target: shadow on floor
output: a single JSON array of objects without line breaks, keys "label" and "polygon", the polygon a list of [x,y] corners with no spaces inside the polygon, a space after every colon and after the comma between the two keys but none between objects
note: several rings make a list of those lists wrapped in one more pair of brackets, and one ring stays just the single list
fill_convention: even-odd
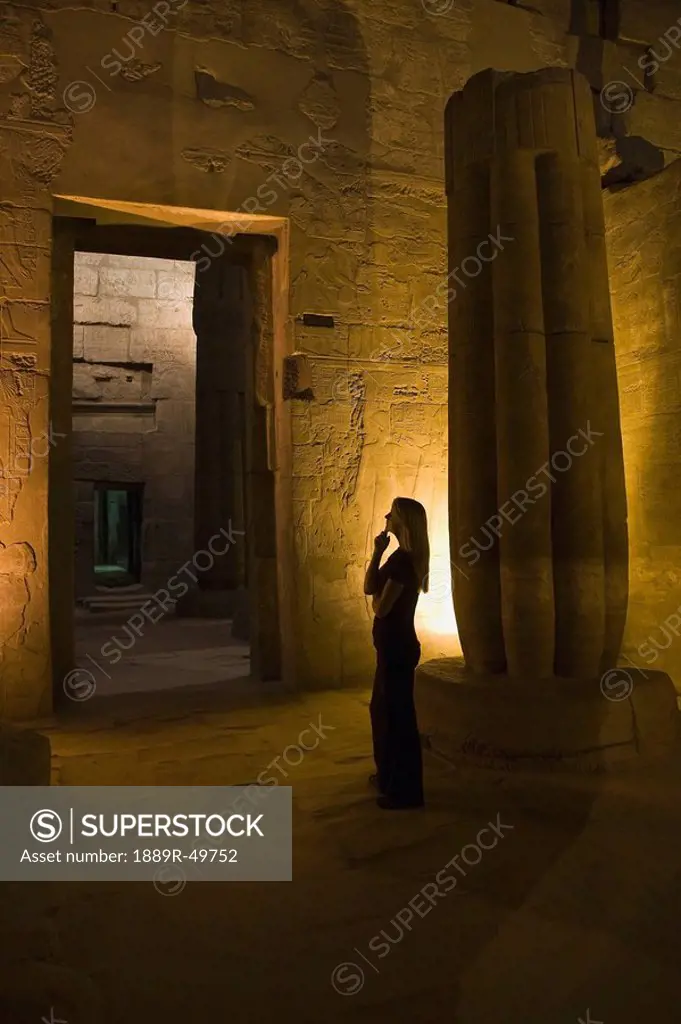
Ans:
[{"label": "shadow on floor", "polygon": [[[426,756],[427,809],[414,812],[379,812],[366,781],[371,768],[367,691],[252,695],[241,704],[218,687],[105,698],[50,726],[58,778],[68,784],[224,785],[254,781],[265,768],[293,791],[294,882],[287,883],[190,882],[171,899],[148,882],[4,885],[0,926],[11,952],[0,1007],[12,1024],[34,1024],[54,1006],[55,1016],[74,1024],[136,1024],[159,1018],[170,1024],[223,1017],[230,1006],[246,1024],[351,1020],[475,1024],[571,1024],[581,1021],[632,1024],[648,1017],[671,1024],[678,1020],[676,933],[681,904],[679,784],[681,773],[677,760],[648,771],[584,777],[452,770]],[[322,728],[324,739],[301,759],[286,756],[312,722]],[[44,967],[56,959],[77,973],[50,980]],[[99,1008],[95,1010],[81,989],[86,974],[94,983]],[[23,976],[16,965],[22,957],[33,965]]]}]

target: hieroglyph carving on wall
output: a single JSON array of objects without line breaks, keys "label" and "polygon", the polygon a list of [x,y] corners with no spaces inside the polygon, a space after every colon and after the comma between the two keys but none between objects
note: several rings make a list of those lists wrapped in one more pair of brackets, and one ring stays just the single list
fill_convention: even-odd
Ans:
[{"label": "hieroglyph carving on wall", "polygon": [[27,578],[36,571],[35,553],[28,543],[18,543],[6,546],[0,541],[0,605],[3,609],[3,614],[0,618],[0,661],[6,645],[16,639],[20,639],[25,626],[25,612],[30,596]]},{"label": "hieroglyph carving on wall", "polygon": [[9,354],[0,352],[0,525],[9,525],[13,519],[15,506],[23,484],[30,474],[33,457],[31,432],[29,422],[29,411],[36,403],[34,364],[36,356]]}]

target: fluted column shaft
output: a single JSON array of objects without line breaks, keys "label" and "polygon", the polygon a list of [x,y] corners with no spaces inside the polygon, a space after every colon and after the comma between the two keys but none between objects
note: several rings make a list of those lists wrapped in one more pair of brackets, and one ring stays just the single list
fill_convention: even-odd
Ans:
[{"label": "fluted column shaft", "polygon": [[554,669],[554,607],[551,538],[551,505],[541,484],[533,490],[529,483],[549,458],[549,430],[546,388],[546,357],[542,295],[542,270],[534,156],[532,150],[503,151],[493,166],[492,221],[497,224],[506,242],[492,265],[494,328],[493,343],[496,381],[498,546],[500,553],[502,615],[508,670],[512,674],[550,675]]},{"label": "fluted column shaft", "polygon": [[479,241],[488,236],[496,250],[464,288],[449,294],[450,358],[450,545],[454,560],[453,592],[460,637],[466,661],[476,671],[501,671],[538,677],[595,675],[616,660],[621,642],[627,603],[627,531],[621,432],[593,108],[588,83],[569,69],[547,69],[523,75],[483,71],[451,98],[446,111],[446,146],[450,280],[467,257],[480,256]]}]

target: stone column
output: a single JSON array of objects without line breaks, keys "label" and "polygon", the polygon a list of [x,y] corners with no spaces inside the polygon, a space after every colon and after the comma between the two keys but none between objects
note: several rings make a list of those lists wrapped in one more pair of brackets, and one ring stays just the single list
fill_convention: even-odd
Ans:
[{"label": "stone column", "polygon": [[603,482],[602,501],[605,585],[605,642],[601,667],[603,672],[616,664],[623,640],[627,614],[629,590],[629,546],[623,446],[618,388],[610,385],[617,378],[603,206],[601,197],[599,168],[591,162],[582,165],[582,194],[588,265],[590,332],[595,360],[594,379],[599,399],[592,410],[594,430],[599,431],[599,457]]},{"label": "stone column", "polygon": [[19,720],[50,712],[52,704],[48,570],[48,469],[51,445],[60,441],[50,434],[49,386],[50,364],[50,260],[52,232],[50,185],[59,168],[69,135],[57,125],[38,126],[34,121],[0,121],[0,463],[0,717]]},{"label": "stone column", "polygon": [[52,339],[50,393],[50,429],[53,437],[49,449],[49,500],[48,507],[49,569],[52,658],[55,702],[69,703],[62,681],[75,666],[75,629],[76,519],[74,471],[72,451],[74,295],[74,221],[57,219],[53,222],[51,323]]},{"label": "stone column", "polygon": [[[492,263],[494,333],[493,342],[496,377],[497,472],[497,514],[500,560],[502,615],[508,670],[511,674],[552,675],[554,658],[554,603],[551,540],[551,503],[539,500],[525,505],[522,514],[516,502],[527,493],[527,482],[549,458],[549,430],[546,388],[546,360],[542,298],[542,269],[539,239],[539,220],[533,151],[513,148],[500,152],[493,168],[492,227],[504,244]],[[502,107],[497,116],[509,115]]]},{"label": "stone column", "polygon": [[[234,433],[232,445],[232,463],[234,467],[234,497],[240,528],[244,529],[246,515],[245,510],[245,461],[244,446],[245,424],[244,391],[236,391],[232,395],[233,407],[232,421],[234,425]],[[246,587],[248,583],[246,548],[246,543],[239,543],[236,548],[234,556],[236,574],[240,587]]]},{"label": "stone column", "polygon": [[[580,165],[577,152],[541,154],[537,159],[537,186],[542,229],[542,255],[551,449],[553,560],[556,615],[556,642],[555,673],[560,676],[589,676],[597,673],[604,648],[604,616],[605,594],[602,513],[602,478],[600,454],[579,433],[580,429],[587,433],[599,400],[594,373],[596,357],[590,331],[590,302],[585,228],[582,204]],[[572,146],[576,140],[574,133],[565,143]]]},{"label": "stone column", "polygon": [[[626,505],[611,320],[592,98],[586,80],[569,69],[549,69],[524,75],[487,71],[473,77],[448,105],[446,116],[450,278],[465,257],[481,256],[473,246],[482,236],[495,240],[493,256],[461,295],[450,296],[450,546],[458,552],[467,532],[485,542],[496,533],[491,549],[468,569],[470,580],[454,574],[454,600],[462,647],[470,667],[481,673],[500,663],[498,622],[503,622],[503,660],[512,676],[594,676],[618,656],[626,607]],[[471,189],[471,181],[488,181],[489,188]],[[495,453],[490,452],[489,433],[495,436]]]},{"label": "stone column", "polygon": [[275,509],[273,390],[273,332],[272,247],[269,240],[258,239],[254,241],[249,278],[250,303],[252,312],[250,340],[246,358],[245,435],[246,477],[246,539],[248,587],[250,615],[251,670],[254,678],[268,682],[281,679],[281,648],[277,569],[277,527]]},{"label": "stone column", "polygon": [[[243,268],[218,257],[205,270],[197,269],[194,309],[194,327],[197,337],[196,382],[195,473],[195,541],[197,550],[205,549],[211,537],[229,528],[230,520],[234,528],[242,530],[244,519],[243,501],[239,481],[242,471],[237,445],[242,433],[242,426],[239,421],[239,392],[244,390],[244,349],[247,342],[247,327],[244,322],[244,299],[245,276]],[[198,586],[202,591],[234,591],[245,583],[243,552],[236,543],[223,556],[216,558],[212,568],[200,574]]]},{"label": "stone column", "polygon": [[481,532],[481,528],[497,510],[497,481],[495,403],[493,292],[491,276],[487,271],[470,277],[467,262],[489,237],[490,172],[488,163],[474,162],[467,166],[461,162],[461,94],[454,94],[448,108],[448,124],[452,127],[447,148],[449,274],[449,511],[452,584],[461,644],[467,663],[477,671],[503,672],[506,662],[502,628],[498,547]]}]

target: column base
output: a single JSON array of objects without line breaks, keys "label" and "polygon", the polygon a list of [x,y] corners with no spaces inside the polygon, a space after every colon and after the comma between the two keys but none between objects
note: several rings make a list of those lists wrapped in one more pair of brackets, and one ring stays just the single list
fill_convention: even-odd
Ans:
[{"label": "column base", "polygon": [[448,658],[426,662],[417,669],[415,692],[419,726],[425,747],[451,763],[507,770],[546,770],[593,772],[612,770],[626,762],[646,763],[669,756],[680,749],[681,730],[676,691],[670,677],[660,671],[612,670],[599,679],[523,679],[500,675],[475,675],[466,668],[462,659]]},{"label": "column base", "polygon": [[14,726],[4,721],[0,726],[0,786],[48,786],[51,782],[51,745],[48,737],[40,733]]}]

